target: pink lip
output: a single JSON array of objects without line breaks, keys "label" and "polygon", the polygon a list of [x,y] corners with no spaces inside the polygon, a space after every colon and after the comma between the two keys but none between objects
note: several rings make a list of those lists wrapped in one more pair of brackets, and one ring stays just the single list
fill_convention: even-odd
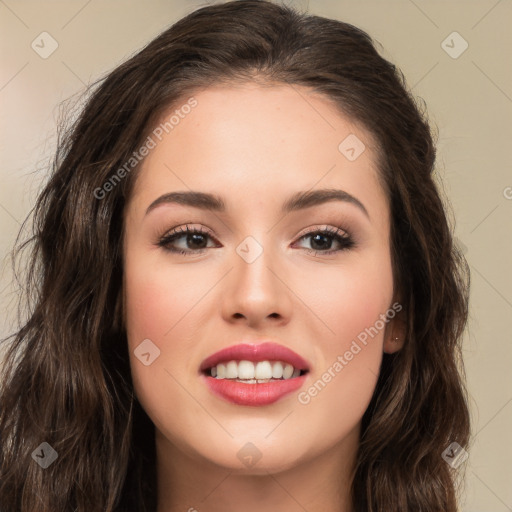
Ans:
[{"label": "pink lip", "polygon": [[244,360],[255,362],[263,361],[267,360],[272,361],[281,361],[290,364],[296,368],[302,370],[309,370],[309,365],[306,360],[293,351],[281,345],[271,342],[266,342],[258,344],[240,344],[228,347],[213,354],[204,360],[200,366],[200,371],[202,372],[220,363],[235,360],[237,361]]},{"label": "pink lip", "polygon": [[281,345],[271,342],[266,342],[258,344],[240,344],[225,348],[213,354],[204,360],[200,366],[201,377],[212,392],[218,396],[230,402],[238,405],[257,406],[269,405],[302,386],[308,374],[284,380],[278,380],[266,383],[249,384],[229,379],[217,379],[205,374],[206,370],[222,362],[246,360],[254,362],[265,361],[281,361],[292,365],[297,369],[309,371],[310,367],[307,361],[293,351]]},{"label": "pink lip", "polygon": [[297,390],[303,385],[309,374],[305,374],[298,377],[282,380],[277,380],[272,382],[249,384],[228,379],[217,379],[210,376],[201,375],[209,389],[218,396],[230,402],[238,405],[255,406],[261,406],[268,405]]}]

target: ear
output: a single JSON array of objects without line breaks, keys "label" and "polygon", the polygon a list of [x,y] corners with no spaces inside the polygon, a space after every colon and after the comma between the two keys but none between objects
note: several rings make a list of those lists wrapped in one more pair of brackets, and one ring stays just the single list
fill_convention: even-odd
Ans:
[{"label": "ear", "polygon": [[[395,315],[388,323],[385,330],[383,348],[383,352],[390,354],[397,352],[404,346],[407,327],[405,320],[405,311],[402,307],[400,311],[394,310],[396,311]],[[394,304],[400,304],[398,301]]]}]

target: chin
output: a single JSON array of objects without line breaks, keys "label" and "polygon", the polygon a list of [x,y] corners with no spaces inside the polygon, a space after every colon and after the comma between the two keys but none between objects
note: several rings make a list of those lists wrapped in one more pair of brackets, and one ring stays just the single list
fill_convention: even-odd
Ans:
[{"label": "chin", "polygon": [[208,459],[214,465],[219,466],[231,471],[235,474],[244,475],[262,475],[273,474],[289,470],[298,465],[301,459],[300,455],[291,453],[288,447],[283,446],[276,450],[274,446],[270,451],[264,448],[260,450],[248,442],[240,448],[233,446],[233,451],[228,450],[222,453],[209,454]]}]

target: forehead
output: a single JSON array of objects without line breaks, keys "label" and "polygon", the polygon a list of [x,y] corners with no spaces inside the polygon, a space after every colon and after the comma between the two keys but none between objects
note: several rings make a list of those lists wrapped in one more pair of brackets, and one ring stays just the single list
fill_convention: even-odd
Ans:
[{"label": "forehead", "polygon": [[175,190],[191,189],[214,193],[224,197],[243,197],[244,204],[287,197],[294,191],[315,188],[340,188],[361,199],[369,210],[385,207],[387,201],[379,184],[377,166],[377,152],[375,142],[369,133],[338,111],[331,100],[304,87],[293,85],[262,85],[250,83],[228,86],[217,86],[197,91],[193,95],[195,103],[187,102],[191,96],[185,97],[168,109],[150,135],[155,143],[138,172],[134,198],[147,204],[161,194]]}]

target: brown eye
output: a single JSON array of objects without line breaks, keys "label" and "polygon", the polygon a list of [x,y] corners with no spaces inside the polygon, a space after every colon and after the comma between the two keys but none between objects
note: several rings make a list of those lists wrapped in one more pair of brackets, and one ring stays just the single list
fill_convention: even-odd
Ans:
[{"label": "brown eye", "polygon": [[[175,253],[183,254],[196,253],[200,253],[207,249],[207,240],[212,238],[210,234],[200,229],[192,228],[187,227],[184,229],[180,227],[172,232],[165,235],[159,240],[158,245],[162,247],[166,250]],[[174,247],[179,240],[183,240],[182,245],[185,245],[185,248]]]},{"label": "brown eye", "polygon": [[[305,249],[309,252],[313,252],[315,255],[319,253],[322,254],[331,254],[355,247],[355,244],[351,237],[344,231],[338,228],[335,229],[330,228],[323,230],[319,230],[313,231],[302,236],[299,240],[310,239],[311,249]],[[333,244],[338,244],[339,248],[335,249],[332,248]]]}]

